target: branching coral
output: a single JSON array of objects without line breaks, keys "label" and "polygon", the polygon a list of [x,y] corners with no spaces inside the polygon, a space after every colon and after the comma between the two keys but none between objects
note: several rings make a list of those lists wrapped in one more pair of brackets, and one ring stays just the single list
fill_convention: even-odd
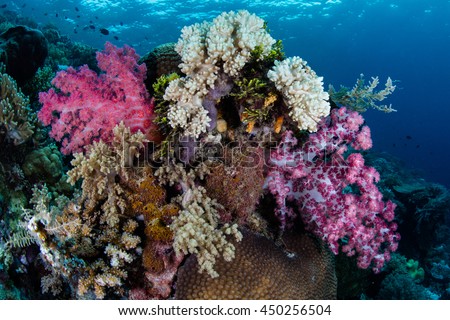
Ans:
[{"label": "branching coral", "polygon": [[195,180],[197,177],[201,179],[209,172],[208,166],[204,163],[197,168],[187,170],[180,164],[169,164],[157,169],[156,174],[162,183],[166,183],[178,186],[183,193],[174,200],[181,208],[179,215],[175,217],[170,227],[174,234],[174,241],[173,246],[177,254],[196,254],[198,260],[200,265],[200,272],[206,271],[212,277],[217,277],[218,273],[214,270],[214,265],[218,257],[221,256],[227,261],[233,260],[234,254],[234,246],[227,240],[226,236],[229,235],[233,237],[238,241],[243,237],[237,228],[237,224],[221,224],[219,211],[224,209],[217,201],[208,197],[205,189],[201,186],[197,186]]},{"label": "branching coral", "polygon": [[364,112],[368,109],[371,108],[388,113],[397,111],[390,105],[377,105],[377,102],[383,101],[388,96],[393,93],[396,87],[390,77],[388,77],[384,89],[378,91],[374,91],[379,83],[378,77],[373,77],[369,84],[365,86],[365,80],[363,74],[361,74],[355,85],[351,90],[345,87],[341,86],[340,90],[336,91],[332,85],[329,86],[329,93],[331,100],[338,104],[359,112]]},{"label": "branching coral", "polygon": [[164,99],[172,102],[168,114],[169,124],[174,128],[180,128],[184,134],[197,137],[209,128],[211,119],[207,111],[202,105],[203,99],[214,86],[218,76],[223,73],[231,77],[236,77],[244,66],[252,57],[252,51],[256,48],[260,49],[259,60],[271,53],[272,46],[275,42],[265,29],[264,21],[258,17],[246,11],[240,11],[236,13],[232,12],[220,14],[212,23],[205,22],[183,28],[181,37],[176,46],[176,50],[180,55],[183,61],[180,65],[181,71],[187,76],[171,82],[166,90]]},{"label": "branching coral", "polygon": [[279,61],[275,61],[275,65],[267,74],[268,78],[274,83],[276,87],[282,94],[286,104],[290,110],[289,114],[292,119],[297,122],[299,130],[307,130],[314,133],[317,129],[317,124],[321,118],[327,116],[330,111],[330,106],[328,102],[329,94],[323,91],[323,78],[317,76],[315,72],[308,66],[305,61],[298,57],[294,57]]},{"label": "branching coral", "polygon": [[0,128],[4,128],[5,134],[0,136],[0,143],[4,140],[15,145],[21,144],[30,138],[33,134],[36,120],[34,115],[29,107],[29,100],[18,88],[16,83],[13,78],[6,74],[1,74],[0,77]]},{"label": "branching coral", "polygon": [[235,246],[227,240],[226,235],[231,235],[238,241],[242,240],[242,236],[238,229],[236,224],[225,224],[219,227],[218,210],[219,204],[214,200],[210,198],[206,195],[206,190],[202,187],[199,187],[187,190],[180,200],[183,209],[171,225],[171,229],[175,231],[174,248],[176,252],[187,254],[189,253],[196,254],[198,260],[200,272],[206,271],[212,277],[216,277],[220,275],[214,270],[214,265],[218,257],[222,256],[225,261],[231,261],[235,255]]},{"label": "branching coral", "polygon": [[94,210],[98,203],[102,203],[102,210],[104,214],[102,220],[113,227],[118,223],[120,215],[125,213],[127,204],[124,198],[124,191],[122,187],[116,180],[118,177],[126,182],[129,178],[129,170],[135,157],[139,155],[139,150],[141,150],[146,139],[143,133],[139,132],[132,134],[122,123],[113,130],[114,135],[110,145],[106,144],[102,141],[96,142],[90,148],[88,158],[81,153],[75,154],[75,158],[71,163],[75,167],[68,172],[69,180],[72,184],[82,178],[82,202],[85,202],[86,207]]},{"label": "branching coral", "polygon": [[123,286],[128,276],[129,266],[138,256],[137,248],[143,238],[136,233],[138,225],[137,218],[138,213],[130,206],[130,197],[129,184],[139,183],[137,173],[140,169],[132,168],[130,164],[139,154],[145,139],[142,133],[133,134],[122,124],[114,129],[114,136],[110,146],[100,141],[93,144],[89,149],[87,155],[77,154],[72,163],[75,167],[68,172],[70,182],[74,183],[82,179],[82,193],[69,202],[65,201],[58,206],[51,204],[45,191],[36,193],[34,211],[28,211],[28,228],[40,246],[41,255],[52,272],[43,279],[44,288],[48,288],[47,283],[59,283],[51,280],[58,277],[69,283],[74,294],[81,296],[103,298],[107,295],[116,294],[121,295],[125,294]]}]

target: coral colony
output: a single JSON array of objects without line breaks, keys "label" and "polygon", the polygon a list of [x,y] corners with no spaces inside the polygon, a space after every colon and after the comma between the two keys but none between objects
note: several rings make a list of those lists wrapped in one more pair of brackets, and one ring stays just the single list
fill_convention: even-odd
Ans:
[{"label": "coral colony", "polygon": [[[177,44],[165,46],[172,54],[155,56],[151,64],[141,62],[132,47],[117,48],[109,42],[96,56],[100,74],[85,66],[59,71],[51,82],[52,88],[39,94],[40,109],[38,117],[62,152],[72,159],[70,171],[35,185],[29,207],[22,212],[19,224],[11,229],[16,235],[4,248],[2,254],[7,267],[12,249],[22,243],[35,243],[44,266],[41,277],[41,292],[73,298],[125,298],[140,299],[193,298],[259,298],[263,299],[336,298],[335,255],[343,251],[360,268],[380,272],[396,250],[400,239],[395,221],[396,204],[384,198],[377,186],[380,176],[374,168],[366,165],[363,151],[372,148],[370,130],[357,110],[382,100],[396,88],[389,81],[384,91],[374,92],[374,86],[354,88],[352,103],[344,106],[335,91],[324,92],[323,81],[301,57],[285,58],[281,42],[271,38],[262,19],[246,11],[222,13],[212,21],[184,27]],[[6,139],[17,145],[30,138],[37,124],[20,105],[28,104],[10,78],[3,74],[0,121],[7,129]],[[47,146],[45,161],[62,171],[61,158],[55,147]],[[149,89],[144,82],[150,65],[161,65]],[[54,185],[60,177],[70,183],[66,193]],[[259,282],[248,262],[268,281]]]}]

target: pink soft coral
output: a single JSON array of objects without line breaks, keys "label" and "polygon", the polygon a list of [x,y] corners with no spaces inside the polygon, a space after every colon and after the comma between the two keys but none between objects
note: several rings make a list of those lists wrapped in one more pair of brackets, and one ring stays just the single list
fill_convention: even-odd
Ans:
[{"label": "pink soft coral", "polygon": [[396,251],[400,237],[396,232],[397,225],[393,223],[395,204],[390,201],[383,202],[382,195],[374,183],[379,182],[379,174],[374,168],[365,166],[363,156],[358,153],[352,153],[345,159],[348,144],[357,150],[366,150],[372,146],[369,127],[363,125],[364,120],[358,113],[341,108],[332,111],[330,117],[323,119],[319,124],[319,131],[309,136],[309,140],[301,147],[297,145],[297,140],[289,130],[284,134],[281,145],[271,154],[271,167],[265,185],[276,198],[278,208],[277,214],[283,228],[289,227],[296,215],[296,211],[288,204],[293,204],[297,209],[307,229],[328,243],[333,253],[338,254],[340,245],[342,249],[348,256],[357,255],[358,266],[363,269],[371,266],[375,272],[379,272],[385,262],[390,260],[390,252]]},{"label": "pink soft coral", "polygon": [[84,151],[83,147],[90,144],[94,141],[101,139],[106,142],[112,138],[112,129],[121,121],[134,132],[140,130],[151,140],[157,140],[158,136],[156,128],[152,121],[154,104],[145,88],[144,81],[146,74],[146,64],[138,64],[139,57],[131,47],[118,48],[107,41],[104,52],[97,52],[98,67],[104,72],[98,75],[85,65],[76,70],[71,67],[64,71],[58,72],[52,83],[58,90],[51,89],[47,92],[40,92],[39,99],[43,106],[37,116],[43,124],[52,126],[50,136],[62,143],[61,151],[65,154]]}]

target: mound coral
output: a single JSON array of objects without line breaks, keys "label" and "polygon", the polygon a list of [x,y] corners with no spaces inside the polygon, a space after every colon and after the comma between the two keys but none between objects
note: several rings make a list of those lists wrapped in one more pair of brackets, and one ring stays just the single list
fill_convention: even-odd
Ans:
[{"label": "mound coral", "polygon": [[234,243],[236,247],[236,255],[234,260],[230,262],[220,259],[216,262],[215,267],[221,277],[213,278],[198,273],[198,264],[195,256],[189,257],[178,273],[176,299],[257,299],[272,300],[279,299],[283,300],[292,299],[336,299],[337,283],[332,254],[324,247],[305,234],[301,235],[286,234],[283,239],[286,248],[278,247],[270,240],[262,236],[245,232],[242,242]]},{"label": "mound coral", "polygon": [[139,57],[131,47],[117,48],[107,41],[104,52],[97,52],[98,67],[105,73],[98,75],[85,65],[76,70],[71,67],[64,71],[60,71],[51,82],[58,90],[52,88],[47,92],[40,92],[39,99],[43,106],[37,115],[43,124],[52,126],[50,136],[56,140],[62,142],[61,152],[65,154],[84,151],[84,147],[101,139],[105,142],[111,141],[113,134],[113,128],[122,121],[133,133],[139,130],[151,140],[158,140],[158,133],[152,122],[153,118],[153,102],[148,95],[144,82],[146,74],[146,65],[137,63]]}]

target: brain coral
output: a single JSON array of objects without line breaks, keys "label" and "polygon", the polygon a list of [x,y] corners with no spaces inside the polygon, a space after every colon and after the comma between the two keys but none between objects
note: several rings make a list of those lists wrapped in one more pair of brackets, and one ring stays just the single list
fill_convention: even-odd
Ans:
[{"label": "brain coral", "polygon": [[291,234],[283,236],[283,242],[287,245],[285,250],[278,247],[270,240],[258,235],[245,232],[242,242],[234,243],[236,247],[235,259],[230,262],[225,262],[222,258],[216,261],[215,267],[220,276],[216,278],[212,278],[206,274],[199,274],[195,256],[191,255],[179,270],[176,295],[176,299],[299,299],[336,299],[337,282],[334,267],[334,261],[328,250],[306,234]]}]

